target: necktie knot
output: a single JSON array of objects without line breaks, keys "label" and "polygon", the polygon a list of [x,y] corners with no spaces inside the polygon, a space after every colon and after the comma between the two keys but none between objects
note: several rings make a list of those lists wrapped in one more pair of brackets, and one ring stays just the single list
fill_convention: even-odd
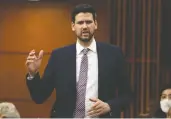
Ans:
[{"label": "necktie knot", "polygon": [[83,54],[86,55],[87,55],[87,54],[89,50],[89,48],[86,48],[82,50]]}]

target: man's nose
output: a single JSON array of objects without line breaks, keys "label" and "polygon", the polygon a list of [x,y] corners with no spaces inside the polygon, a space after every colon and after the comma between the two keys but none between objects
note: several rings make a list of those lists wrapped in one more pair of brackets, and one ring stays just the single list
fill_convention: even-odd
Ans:
[{"label": "man's nose", "polygon": [[87,28],[87,25],[85,21],[83,24],[83,28]]}]

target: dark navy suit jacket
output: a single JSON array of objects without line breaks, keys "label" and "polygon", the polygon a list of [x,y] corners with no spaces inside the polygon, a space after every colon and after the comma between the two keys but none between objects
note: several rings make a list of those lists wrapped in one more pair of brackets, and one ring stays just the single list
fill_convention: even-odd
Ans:
[{"label": "dark navy suit jacket", "polygon": [[[32,98],[36,103],[41,104],[50,96],[54,89],[56,90],[56,100],[53,107],[52,112],[54,112],[52,117],[63,118],[72,118],[75,107],[76,101],[76,44],[75,44],[61,48],[53,50],[41,80],[39,74],[37,73],[33,80],[26,80],[29,91]],[[97,42],[98,64],[98,98],[103,101],[108,103],[111,108],[111,112],[100,117],[106,118],[115,117],[120,117],[120,113],[121,109],[128,105],[131,98],[130,83],[126,75],[125,64],[124,58],[121,49],[116,46],[111,45]]]}]

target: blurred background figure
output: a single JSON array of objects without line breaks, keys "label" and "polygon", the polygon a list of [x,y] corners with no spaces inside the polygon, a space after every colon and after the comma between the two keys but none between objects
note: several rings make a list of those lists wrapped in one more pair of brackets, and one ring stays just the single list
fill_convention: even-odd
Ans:
[{"label": "blurred background figure", "polygon": [[171,118],[171,85],[169,85],[165,86],[165,87],[161,89],[160,98],[160,102],[158,102],[158,108],[156,108],[156,110],[153,115],[153,117],[158,118]]},{"label": "blurred background figure", "polygon": [[0,103],[0,118],[20,118],[20,115],[14,104],[13,104],[9,102],[4,102]]}]

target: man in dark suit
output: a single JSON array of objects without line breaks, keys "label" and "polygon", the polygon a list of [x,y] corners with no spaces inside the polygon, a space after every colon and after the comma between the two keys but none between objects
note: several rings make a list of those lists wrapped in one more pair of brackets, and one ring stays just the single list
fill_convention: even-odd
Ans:
[{"label": "man in dark suit", "polygon": [[123,56],[121,50],[116,46],[111,45],[103,43],[96,42],[94,37],[94,33],[97,28],[96,12],[91,5],[82,4],[76,6],[72,13],[72,29],[75,33],[77,37],[77,41],[76,44],[53,50],[48,63],[44,72],[44,74],[41,78],[38,72],[43,56],[43,50],[40,51],[38,56],[35,55],[35,51],[33,49],[27,58],[26,65],[28,69],[28,73],[26,77],[26,82],[32,98],[36,103],[41,104],[50,96],[54,89],[56,90],[56,101],[53,107],[53,117],[62,118],[69,118],[76,117],[74,118],[95,117],[108,117],[106,118],[115,117],[120,117],[120,113],[123,108],[128,105],[131,98],[130,84],[126,76],[125,69],[125,64]]}]

